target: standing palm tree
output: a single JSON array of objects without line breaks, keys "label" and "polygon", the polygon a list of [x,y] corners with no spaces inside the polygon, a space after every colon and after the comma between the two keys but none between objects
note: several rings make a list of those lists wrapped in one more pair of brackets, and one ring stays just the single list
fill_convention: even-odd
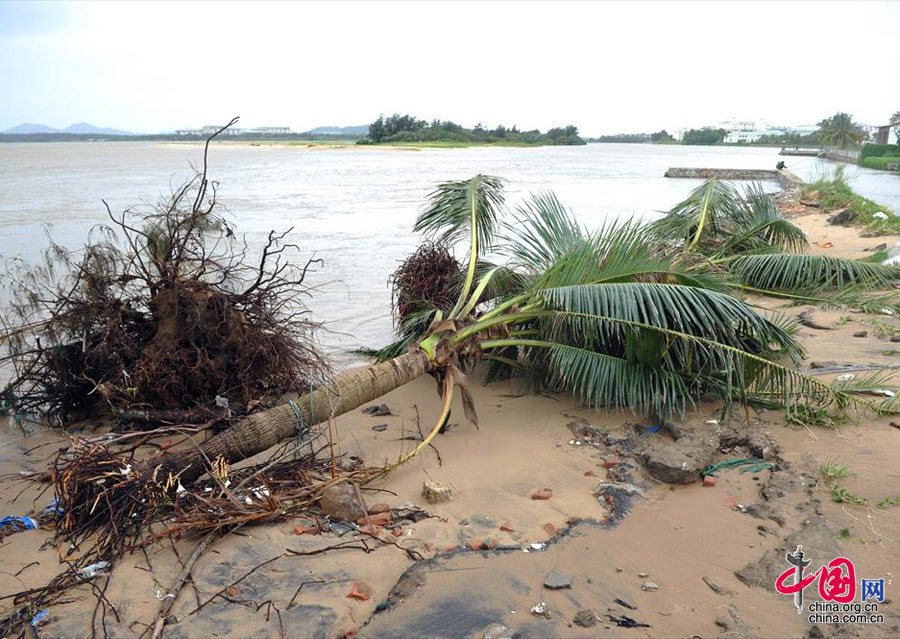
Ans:
[{"label": "standing palm tree", "polygon": [[822,121],[818,124],[823,142],[830,145],[835,145],[842,149],[846,149],[851,146],[855,146],[861,143],[865,137],[864,133],[852,120],[851,115],[843,112],[838,112],[833,116]]}]

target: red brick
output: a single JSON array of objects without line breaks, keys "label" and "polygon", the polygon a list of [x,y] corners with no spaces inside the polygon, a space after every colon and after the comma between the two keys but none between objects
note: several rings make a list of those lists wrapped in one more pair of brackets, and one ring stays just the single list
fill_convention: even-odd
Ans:
[{"label": "red brick", "polygon": [[500,526],[500,530],[506,532],[513,532],[515,531],[515,527],[509,522],[505,522]]},{"label": "red brick", "polygon": [[703,486],[708,487],[714,487],[716,484],[717,478],[711,475],[703,476]]}]

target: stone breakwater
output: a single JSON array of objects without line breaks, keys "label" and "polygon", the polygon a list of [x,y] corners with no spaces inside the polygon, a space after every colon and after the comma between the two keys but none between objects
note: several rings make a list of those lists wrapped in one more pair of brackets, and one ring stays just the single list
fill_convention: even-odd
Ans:
[{"label": "stone breakwater", "polygon": [[802,185],[803,181],[797,176],[789,171],[769,169],[732,169],[675,167],[667,170],[664,176],[670,178],[708,179],[739,180],[776,181],[784,188]]}]

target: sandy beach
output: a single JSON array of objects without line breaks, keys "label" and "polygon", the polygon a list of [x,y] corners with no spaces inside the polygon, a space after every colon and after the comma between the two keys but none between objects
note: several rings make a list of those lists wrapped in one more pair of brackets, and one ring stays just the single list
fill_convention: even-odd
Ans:
[{"label": "sandy beach", "polygon": [[[449,428],[421,456],[363,490],[369,509],[382,502],[391,510],[390,524],[365,536],[320,522],[321,535],[302,531],[317,524],[308,517],[243,528],[214,543],[198,560],[172,608],[164,636],[403,637],[486,637],[485,629],[499,623],[525,637],[897,637],[900,612],[894,591],[900,564],[900,507],[877,507],[878,500],[900,494],[899,418],[854,414],[836,429],[789,425],[783,411],[761,411],[720,423],[717,402],[702,402],[668,433],[630,414],[581,410],[574,397],[521,395],[515,382],[488,385],[471,384],[481,421],[479,430],[464,420],[462,406],[454,405]],[[104,595],[115,609],[101,620],[91,588],[81,586],[49,611],[38,636],[85,636],[105,624],[110,637],[140,637],[152,622],[198,538],[160,542],[128,556],[115,568]],[[789,598],[775,591],[774,580],[788,567],[784,555],[801,543],[814,570],[839,555],[853,560],[858,578],[885,579],[884,624],[810,624]],[[803,366],[815,374],[854,365],[899,365],[890,336],[900,331],[897,316],[828,311],[755,298],[752,303],[794,316],[808,310],[822,328],[803,327],[799,337],[808,354]],[[438,418],[439,404],[433,381],[426,376],[383,397],[393,414],[376,418],[357,411],[335,419],[334,434],[340,452],[374,465],[395,460]],[[8,425],[2,434],[3,514],[25,514],[48,504],[47,487],[14,479],[21,470],[43,471],[66,439],[33,426],[27,435]],[[774,471],[721,471],[715,485],[665,483],[653,477],[646,463],[662,447],[679,451],[686,441],[706,448],[714,461],[759,455],[774,464]],[[5,538],[1,596],[47,583],[61,568],[58,550],[47,544],[52,532],[38,529]],[[827,225],[827,212],[808,210],[792,220],[808,233],[813,252],[863,258],[876,244],[896,244],[900,237],[861,238],[858,229]],[[869,501],[865,507],[833,502],[818,468],[830,458],[855,471],[842,486]],[[421,495],[424,481],[437,481],[451,487],[452,501],[428,504]],[[543,585],[552,572],[571,583],[556,590]],[[362,600],[347,595],[364,583],[370,596]],[[428,514],[409,518],[413,503]],[[553,494],[546,500],[532,497],[544,488]],[[806,589],[809,602],[820,598],[814,587]],[[342,548],[311,554],[356,539]]]}]

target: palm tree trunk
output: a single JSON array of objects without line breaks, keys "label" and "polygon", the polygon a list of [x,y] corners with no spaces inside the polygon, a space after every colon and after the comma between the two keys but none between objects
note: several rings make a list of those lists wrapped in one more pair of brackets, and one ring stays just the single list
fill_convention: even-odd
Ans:
[{"label": "palm tree trunk", "polygon": [[162,472],[155,473],[158,478],[164,481],[169,472],[178,476],[182,484],[193,482],[208,470],[206,461],[222,457],[230,463],[245,459],[264,451],[284,440],[297,435],[299,430],[306,429],[372,401],[428,372],[433,366],[427,354],[418,350],[375,365],[369,366],[339,377],[332,384],[298,398],[293,404],[285,403],[264,412],[253,414],[204,443],[197,449],[192,449],[151,462],[143,475],[150,476],[159,465]]}]

